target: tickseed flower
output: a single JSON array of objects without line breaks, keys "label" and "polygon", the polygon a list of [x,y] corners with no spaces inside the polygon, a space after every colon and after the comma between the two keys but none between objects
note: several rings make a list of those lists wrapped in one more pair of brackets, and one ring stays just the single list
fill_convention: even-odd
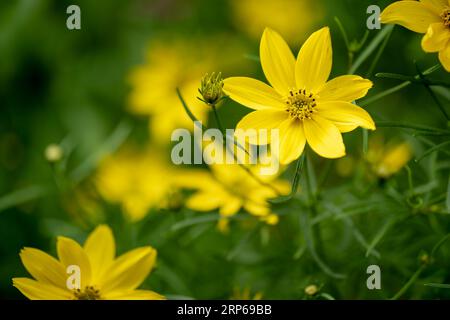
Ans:
[{"label": "tickseed flower", "polygon": [[214,72],[210,74],[206,74],[201,81],[201,85],[199,89],[201,96],[199,99],[209,105],[216,105],[224,97],[223,88],[223,81],[222,76],[220,72],[216,74]]},{"label": "tickseed flower", "polygon": [[173,198],[176,198],[177,190],[174,186],[173,182],[176,176],[176,170],[172,168],[168,162],[161,153],[156,149],[147,149],[139,152],[134,146],[127,149],[121,150],[117,153],[108,157],[101,162],[95,179],[95,183],[101,195],[107,200],[113,203],[121,204],[123,210],[127,217],[134,221],[140,220],[148,213],[151,208],[166,208],[171,207]]},{"label": "tickseed flower", "polygon": [[[258,182],[237,164],[216,164],[210,166],[211,173],[205,170],[191,170],[191,172],[186,172],[183,178],[179,175],[181,185],[187,189],[191,189],[196,191],[193,195],[187,198],[185,205],[189,208],[196,211],[210,211],[218,209],[221,216],[226,219],[236,214],[242,209],[269,224],[276,224],[278,221],[278,216],[272,212],[267,200],[277,196],[276,192],[271,188]],[[255,166],[253,173],[263,181],[271,185],[282,194],[288,194],[290,190],[289,182],[278,179],[276,175],[270,176],[261,176]]]},{"label": "tickseed flower", "polygon": [[378,137],[371,139],[369,146],[369,150],[367,155],[367,159],[372,168],[373,172],[379,177],[385,179],[390,177],[402,169],[409,161],[412,157],[412,151],[410,146],[407,142],[397,143],[388,143],[386,144]]},{"label": "tickseed flower", "polygon": [[[65,237],[57,237],[57,248],[58,260],[44,252],[33,248],[23,248],[20,257],[24,266],[34,279],[26,278],[13,278],[13,285],[18,289],[28,298],[34,300],[97,300],[101,299],[112,300],[147,300],[164,299],[164,297],[152,291],[135,289],[147,278],[155,263],[157,251],[149,246],[137,248],[116,258],[115,240],[111,230],[108,226],[100,225],[89,235],[83,247],[73,240]],[[79,267],[80,284],[78,288],[69,288],[68,284],[70,275],[66,272],[71,265]]]},{"label": "tickseed flower", "polygon": [[384,9],[380,16],[381,23],[389,23],[398,24],[414,32],[425,34],[421,41],[422,49],[426,52],[438,52],[439,59],[446,71],[450,72],[450,1],[446,0],[422,0],[418,1],[398,1],[393,3]]},{"label": "tickseed flower", "polygon": [[[284,39],[276,32],[268,28],[263,33],[260,45],[260,60],[265,75],[272,87],[260,81],[244,77],[232,77],[224,80],[224,92],[233,100],[255,110],[244,117],[237,125],[237,129],[257,131],[261,129],[279,129],[279,158],[281,164],[287,164],[298,158],[302,153],[307,142],[314,151],[325,158],[338,158],[345,155],[345,148],[341,133],[352,131],[360,126],[374,131],[375,125],[369,114],[363,109],[351,103],[351,102],[364,96],[372,86],[372,82],[355,75],[340,76],[327,82],[332,67],[332,50],[329,29],[324,27],[310,36],[300,50],[296,61]],[[249,143],[264,144],[269,141],[257,141],[257,135]]]}]

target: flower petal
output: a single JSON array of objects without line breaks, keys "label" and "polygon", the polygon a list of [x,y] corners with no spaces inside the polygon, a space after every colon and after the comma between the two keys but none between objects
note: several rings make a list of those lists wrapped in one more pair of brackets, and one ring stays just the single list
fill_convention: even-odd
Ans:
[{"label": "flower petal", "polygon": [[297,88],[300,89],[306,89],[315,93],[327,80],[331,71],[332,63],[332,48],[329,27],[325,27],[313,33],[306,41],[301,48],[298,55],[295,67],[295,73]]},{"label": "flower petal", "polygon": [[24,266],[27,270],[37,281],[64,289],[66,289],[66,285],[67,275],[64,266],[57,260],[55,258],[40,250],[32,248],[24,248],[20,253],[20,257]]},{"label": "flower petal", "polygon": [[224,84],[223,91],[233,100],[243,105],[256,110],[276,108],[281,109],[285,107],[285,105],[279,93],[276,92],[273,88],[262,82],[251,78],[243,77],[232,77],[224,80]]},{"label": "flower petal", "polygon": [[186,202],[186,207],[193,210],[200,211],[210,211],[218,208],[221,206],[223,202],[217,195],[210,192],[197,192],[197,193],[191,196]]},{"label": "flower petal", "polygon": [[17,288],[21,293],[31,300],[69,300],[73,298],[73,294],[69,290],[65,290],[61,288],[45,283],[37,281],[27,278],[13,278],[13,286]]},{"label": "flower petal", "polygon": [[148,290],[133,290],[131,291],[115,292],[111,294],[104,295],[104,299],[109,300],[163,300],[167,299],[163,296],[155,292]]},{"label": "flower petal", "polygon": [[107,270],[113,261],[115,256],[115,241],[111,230],[108,226],[104,225],[100,225],[89,235],[84,245],[84,249],[90,261],[92,272],[92,276],[94,280],[101,276],[101,274]]},{"label": "flower petal", "polygon": [[430,25],[425,35],[422,39],[422,47],[425,52],[437,52],[443,50],[447,44],[450,38],[450,29],[446,27],[443,23],[435,23]]},{"label": "flower petal", "polygon": [[318,93],[320,101],[345,101],[350,102],[356,100],[365,96],[370,88],[374,85],[370,80],[354,75],[343,75],[335,78],[329,81],[320,89]]},{"label": "flower petal", "polygon": [[277,90],[279,94],[284,95],[288,92],[289,89],[295,87],[294,69],[295,67],[295,59],[289,47],[282,37],[276,32],[270,28],[266,28],[263,33],[260,44],[260,58],[263,71],[270,84]]},{"label": "flower petal", "polygon": [[294,119],[288,119],[280,125],[279,130],[279,146],[278,151],[272,140],[271,149],[275,156],[278,156],[280,163],[284,165],[289,163],[297,159],[302,153],[304,149],[306,142],[302,121]]},{"label": "flower petal", "polygon": [[449,5],[450,3],[446,0],[420,0],[421,3],[436,14],[439,15],[444,11],[445,7]]},{"label": "flower petal", "polygon": [[314,114],[313,118],[304,121],[304,130],[307,141],[311,148],[319,155],[326,158],[338,158],[345,155],[345,145],[344,145],[341,133],[337,127],[332,122]]},{"label": "flower petal", "polygon": [[447,72],[450,72],[450,40],[449,40],[446,45],[439,53],[439,59],[441,63]]},{"label": "flower petal", "polygon": [[57,251],[59,259],[66,269],[69,265],[75,265],[80,268],[81,278],[81,287],[83,288],[91,283],[91,268],[89,260],[87,254],[79,244],[73,240],[65,237],[57,237]]},{"label": "flower petal", "polygon": [[[236,126],[235,135],[238,139],[243,139],[247,138],[251,144],[259,145],[263,145],[267,144],[270,140],[271,134],[270,130],[277,128],[283,121],[287,120],[289,116],[287,112],[283,110],[275,110],[258,110],[250,113],[243,117]],[[265,129],[267,130],[266,132],[262,131]]]},{"label": "flower petal", "polygon": [[433,23],[442,22],[440,17],[422,3],[417,1],[398,1],[393,3],[384,9],[380,16],[381,23],[389,23],[398,24],[412,31],[420,33],[426,33],[429,25]]},{"label": "flower petal", "polygon": [[369,114],[364,109],[349,102],[337,101],[332,102],[324,102],[317,105],[316,109],[319,116],[333,122],[335,126],[339,128],[341,132],[348,132],[350,128],[354,128],[359,126],[371,130],[375,130],[375,126],[374,122]]},{"label": "flower petal", "polygon": [[225,203],[223,205],[220,209],[219,211],[220,215],[225,216],[231,216],[235,214],[239,211],[242,206],[243,203],[241,199],[237,197],[232,197]]},{"label": "flower petal", "polygon": [[99,282],[99,286],[102,293],[108,294],[114,291],[124,291],[133,290],[141,284],[149,274],[155,263],[157,253],[156,250],[149,246],[135,249],[124,254],[115,260]]}]

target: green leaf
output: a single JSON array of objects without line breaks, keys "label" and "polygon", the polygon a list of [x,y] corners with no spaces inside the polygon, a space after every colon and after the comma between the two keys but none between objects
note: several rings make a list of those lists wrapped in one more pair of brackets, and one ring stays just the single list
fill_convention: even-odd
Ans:
[{"label": "green leaf", "polygon": [[30,186],[28,187],[14,191],[8,194],[4,195],[0,197],[0,211],[13,207],[20,205],[27,202],[41,197],[47,194],[47,190],[40,186]]}]

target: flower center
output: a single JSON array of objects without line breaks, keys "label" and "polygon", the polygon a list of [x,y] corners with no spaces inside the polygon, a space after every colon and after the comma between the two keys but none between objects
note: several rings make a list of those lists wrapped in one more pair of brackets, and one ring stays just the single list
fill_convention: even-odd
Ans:
[{"label": "flower center", "polygon": [[446,8],[441,15],[440,15],[443,20],[445,26],[450,28],[450,7],[446,7]]},{"label": "flower center", "polygon": [[84,291],[82,291],[79,289],[75,289],[74,291],[74,295],[76,300],[98,300],[100,299],[100,295],[99,290],[96,289],[92,286],[88,286],[86,287],[85,287]]},{"label": "flower center", "polygon": [[286,110],[292,118],[302,120],[306,119],[310,119],[312,114],[314,110],[313,109],[316,105],[316,100],[313,94],[308,92],[304,90],[290,90],[286,102],[287,106]]}]

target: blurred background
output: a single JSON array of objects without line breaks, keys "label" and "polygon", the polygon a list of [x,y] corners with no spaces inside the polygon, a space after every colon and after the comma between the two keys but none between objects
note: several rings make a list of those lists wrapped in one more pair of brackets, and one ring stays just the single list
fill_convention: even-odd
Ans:
[{"label": "blurred background", "polygon": [[[201,77],[206,73],[221,71],[224,76],[251,76],[265,81],[258,59],[260,37],[266,25],[276,30],[288,41],[295,54],[310,33],[324,26],[330,26],[333,44],[333,76],[347,74],[350,67],[348,49],[335,17],[340,21],[354,47],[367,35],[367,40],[355,54],[354,60],[380,31],[366,29],[367,8],[374,1],[238,0],[154,0],[112,1],[19,0],[0,2],[0,297],[4,299],[23,298],[10,282],[12,277],[27,276],[18,255],[21,248],[27,246],[39,248],[54,255],[56,235],[65,235],[82,241],[97,224],[106,223],[114,229],[119,253],[144,245],[153,245],[158,251],[157,267],[143,286],[172,298],[217,299],[242,298],[297,299],[326,297],[304,293],[307,286],[316,285],[319,291],[337,299],[389,299],[410,279],[433,248],[450,230],[447,191],[449,176],[448,150],[439,151],[409,164],[413,185],[409,184],[405,163],[448,138],[439,136],[414,136],[410,130],[379,128],[369,139],[369,152],[364,156],[362,130],[344,135],[348,156],[340,160],[325,160],[311,155],[309,168],[316,176],[320,205],[312,224],[318,226],[322,239],[320,248],[311,249],[302,218],[305,210],[300,202],[273,206],[273,212],[281,216],[277,225],[271,225],[242,212],[233,220],[222,220],[216,211],[196,212],[183,205],[191,193],[172,184],[178,177],[199,185],[201,177],[178,175],[182,169],[170,164],[170,133],[178,127],[193,128],[174,91],[178,87],[196,116],[212,127],[217,126],[209,108],[196,99]],[[439,63],[436,55],[423,53],[420,46],[421,36],[396,25],[377,65],[371,66],[372,58],[367,59],[355,73],[371,79],[375,84],[367,98],[399,84],[397,80],[375,78],[376,72],[389,72],[411,75],[417,74],[414,60],[423,70]],[[445,128],[446,122],[424,86],[412,85],[364,107],[376,119]],[[450,290],[428,287],[424,283],[450,283],[450,244],[443,244],[427,267],[405,294],[405,299],[450,298]],[[218,111],[225,128],[231,128],[250,110],[226,100]],[[382,273],[382,290],[368,290],[366,268],[372,264],[380,265]],[[81,8],[81,30],[68,30],[66,8],[75,3]],[[432,74],[433,79],[448,81],[448,74],[441,69]],[[448,107],[448,90],[440,88],[438,98]],[[293,170],[289,167],[281,178],[291,180]],[[376,1],[382,10],[392,1]]]}]

